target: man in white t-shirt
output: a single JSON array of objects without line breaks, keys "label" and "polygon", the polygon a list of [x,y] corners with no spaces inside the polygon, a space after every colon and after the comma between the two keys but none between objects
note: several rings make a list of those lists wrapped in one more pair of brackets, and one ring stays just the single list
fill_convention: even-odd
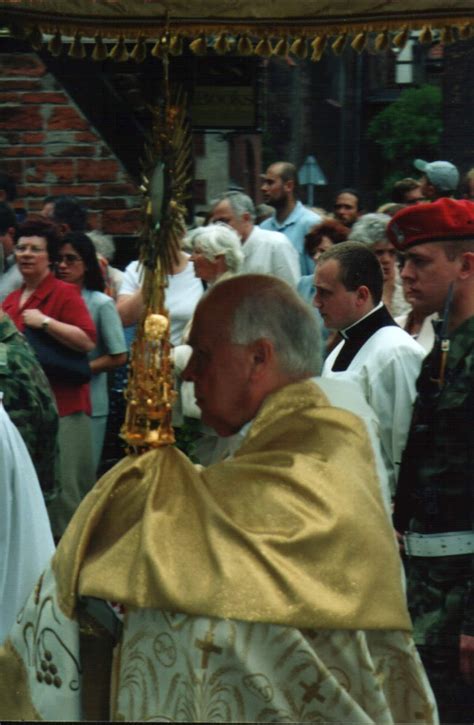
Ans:
[{"label": "man in white t-shirt", "polygon": [[240,192],[226,192],[211,203],[211,222],[223,222],[235,229],[241,238],[244,256],[243,273],[250,273],[269,274],[280,278],[295,287],[300,278],[299,259],[298,254],[291,243],[284,234],[274,231],[264,230],[254,224],[256,214],[255,207],[251,198]]}]

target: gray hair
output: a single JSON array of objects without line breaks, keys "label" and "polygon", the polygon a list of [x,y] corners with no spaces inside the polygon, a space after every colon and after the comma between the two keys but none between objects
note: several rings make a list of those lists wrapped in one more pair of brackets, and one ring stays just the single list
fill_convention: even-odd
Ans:
[{"label": "gray hair", "polygon": [[353,226],[347,241],[359,242],[371,246],[379,242],[388,242],[386,235],[386,230],[391,218],[389,215],[381,213],[369,213],[360,217]]},{"label": "gray hair", "polygon": [[286,282],[268,275],[245,275],[225,283],[242,281],[247,277],[249,289],[236,306],[231,323],[230,339],[233,344],[247,345],[261,338],[266,338],[273,343],[281,371],[291,377],[299,378],[314,376],[320,373],[322,361],[321,348],[321,334],[318,321],[311,309]]},{"label": "gray hair", "polygon": [[227,191],[217,197],[211,201],[211,210],[222,201],[228,201],[234,213],[239,217],[246,213],[250,215],[252,221],[255,221],[256,213],[255,205],[250,197],[242,192],[236,191]]},{"label": "gray hair", "polygon": [[223,255],[225,259],[227,270],[233,273],[238,273],[242,268],[244,257],[240,238],[236,231],[226,224],[216,223],[194,229],[187,234],[185,240],[186,245],[192,250],[199,248],[202,252],[205,258],[213,262],[217,256]]},{"label": "gray hair", "polygon": [[93,243],[96,251],[109,261],[112,261],[115,254],[115,244],[113,238],[109,235],[104,234],[96,230],[87,232],[87,235]]}]

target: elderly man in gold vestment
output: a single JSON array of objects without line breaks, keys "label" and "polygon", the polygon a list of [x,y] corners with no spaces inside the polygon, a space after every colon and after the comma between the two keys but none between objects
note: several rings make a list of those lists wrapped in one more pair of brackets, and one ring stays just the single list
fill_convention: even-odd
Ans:
[{"label": "elderly man in gold vestment", "polygon": [[191,333],[192,356],[183,376],[193,382],[203,421],[234,442],[232,456],[203,470],[171,446],[124,460],[100,480],[78,509],[49,567],[38,582],[0,654],[0,718],[236,722],[437,723],[436,705],[411,637],[397,548],[381,495],[372,448],[361,418],[333,405],[312,379],[320,367],[314,316],[287,284],[275,278],[250,274],[216,284],[198,305]]}]

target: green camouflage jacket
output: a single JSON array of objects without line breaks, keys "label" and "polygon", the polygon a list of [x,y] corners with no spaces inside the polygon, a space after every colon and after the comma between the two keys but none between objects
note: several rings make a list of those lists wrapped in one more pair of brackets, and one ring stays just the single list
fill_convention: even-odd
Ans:
[{"label": "green camouflage jacket", "polygon": [[[415,406],[411,428],[401,465],[395,502],[394,523],[397,530],[402,532],[408,530],[424,533],[435,533],[474,530],[474,316],[459,326],[451,336],[444,384],[441,389],[432,381],[438,377],[437,348],[425,359],[417,384],[418,396]],[[420,583],[412,591],[419,591],[429,585],[421,578],[430,577],[432,590],[438,586],[441,599],[446,598],[447,606],[455,600],[462,602],[461,632],[474,636],[474,555],[459,555],[418,560],[422,557],[412,557],[410,564],[413,570],[419,569]]]},{"label": "green camouflage jacket", "polygon": [[47,501],[54,497],[57,486],[56,469],[57,449],[58,415],[53,395],[48,381],[33,351],[25,339],[8,316],[4,315],[0,320],[0,390],[3,394],[3,405],[22,436],[29,451],[37,473],[44,496]]}]

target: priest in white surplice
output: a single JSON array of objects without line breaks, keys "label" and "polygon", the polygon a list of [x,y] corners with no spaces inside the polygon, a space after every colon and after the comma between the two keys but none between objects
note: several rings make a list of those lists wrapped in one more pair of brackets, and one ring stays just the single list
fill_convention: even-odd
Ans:
[{"label": "priest in white surplice", "polygon": [[319,371],[315,315],[287,284],[269,276],[245,275],[216,284],[198,305],[189,339],[193,352],[183,376],[193,382],[203,421],[225,437],[243,430],[243,441],[231,458],[201,470],[171,446],[122,461],[98,483],[77,511],[48,570],[37,586],[0,655],[0,718],[17,718],[232,722],[437,723],[435,702],[412,640],[394,534],[382,500],[373,453],[363,422],[354,414],[330,405],[324,392],[309,378]]},{"label": "priest in white surplice", "polygon": [[416,382],[425,352],[409,335],[397,325],[382,302],[383,276],[379,261],[375,255],[366,245],[355,242],[345,242],[334,246],[319,258],[315,276],[316,304],[327,328],[339,331],[343,339],[330,353],[324,363],[322,376],[355,381],[360,385],[367,400],[380,421],[381,443],[392,495],[395,491],[399,467],[409,430],[413,403],[416,396]]}]

